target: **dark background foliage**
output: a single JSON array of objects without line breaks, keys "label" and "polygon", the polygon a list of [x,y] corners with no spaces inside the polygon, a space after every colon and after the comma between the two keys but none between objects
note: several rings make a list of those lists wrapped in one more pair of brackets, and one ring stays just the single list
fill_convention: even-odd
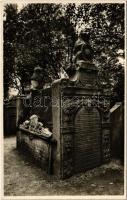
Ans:
[{"label": "dark background foliage", "polygon": [[[30,84],[30,78],[33,72],[34,67],[39,66],[42,68],[44,77],[44,83],[51,83],[54,79],[59,78],[60,67],[65,69],[72,65],[74,44],[77,38],[79,31],[83,29],[90,32],[90,43],[94,51],[94,62],[99,70],[99,79],[98,83],[102,89],[108,89],[111,93],[112,105],[117,101],[123,101],[124,95],[124,69],[122,63],[118,62],[120,57],[124,59],[124,4],[77,4],[79,5],[71,4],[28,4],[19,11],[16,4],[5,4],[5,12],[6,20],[4,20],[4,92],[4,96],[7,97],[8,86],[12,86],[18,88],[23,94],[25,85]],[[20,89],[17,83],[17,79],[20,79],[21,85]]]}]

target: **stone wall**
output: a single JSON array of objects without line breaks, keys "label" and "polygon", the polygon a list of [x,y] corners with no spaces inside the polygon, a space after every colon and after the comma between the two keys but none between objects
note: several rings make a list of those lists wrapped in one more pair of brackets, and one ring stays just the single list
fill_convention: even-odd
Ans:
[{"label": "stone wall", "polygon": [[16,133],[16,102],[17,101],[13,100],[7,104],[4,104],[4,136],[15,135]]}]

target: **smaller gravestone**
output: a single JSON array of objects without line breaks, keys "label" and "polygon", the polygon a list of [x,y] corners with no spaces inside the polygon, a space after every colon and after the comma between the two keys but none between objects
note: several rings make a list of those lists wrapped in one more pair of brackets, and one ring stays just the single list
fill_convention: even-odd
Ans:
[{"label": "smaller gravestone", "polygon": [[111,119],[111,125],[112,123],[111,130],[111,149],[112,157],[116,158],[120,158],[123,162],[124,142],[124,104],[123,106],[122,102],[118,102],[110,109]]}]

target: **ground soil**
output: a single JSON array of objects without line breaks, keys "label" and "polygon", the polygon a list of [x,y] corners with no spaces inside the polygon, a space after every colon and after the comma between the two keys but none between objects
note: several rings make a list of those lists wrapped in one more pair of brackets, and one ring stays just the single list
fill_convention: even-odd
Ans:
[{"label": "ground soil", "polygon": [[108,164],[103,165],[97,168],[75,175],[68,179],[64,180],[60,180],[56,177],[52,175],[52,176],[47,175],[45,171],[42,170],[33,163],[30,162],[29,159],[20,154],[19,153],[16,148],[16,137],[4,138],[4,196],[33,196],[56,195],[123,195],[123,190],[124,186],[123,181],[123,167],[118,160],[113,160]]}]

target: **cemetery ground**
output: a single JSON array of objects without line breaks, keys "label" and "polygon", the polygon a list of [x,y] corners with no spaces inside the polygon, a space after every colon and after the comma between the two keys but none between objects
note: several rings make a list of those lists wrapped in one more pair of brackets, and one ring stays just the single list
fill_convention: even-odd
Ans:
[{"label": "cemetery ground", "polygon": [[52,175],[52,176],[47,175],[45,171],[43,171],[33,163],[32,163],[22,155],[16,150],[16,137],[12,136],[14,137],[9,137],[4,139],[4,196],[32,196],[55,195],[123,195],[123,190],[124,186],[123,181],[123,167],[118,160],[113,160],[109,163],[83,173],[78,174],[68,179],[64,180],[60,180],[56,177]]}]

